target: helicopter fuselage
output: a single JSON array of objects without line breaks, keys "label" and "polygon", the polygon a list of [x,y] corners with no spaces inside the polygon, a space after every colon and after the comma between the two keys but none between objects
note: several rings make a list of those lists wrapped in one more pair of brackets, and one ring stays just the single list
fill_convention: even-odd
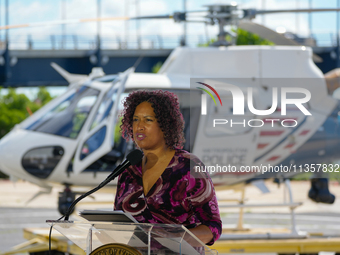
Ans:
[{"label": "helicopter fuselage", "polygon": [[[52,186],[57,183],[79,186],[93,186],[99,184],[123,159],[127,152],[134,145],[123,141],[116,135],[122,99],[131,91],[139,89],[157,89],[170,90],[178,94],[186,124],[187,143],[183,147],[199,157],[208,166],[233,166],[239,170],[241,166],[262,166],[266,165],[279,166],[308,164],[312,162],[324,163],[340,159],[340,154],[333,149],[340,144],[339,121],[337,113],[340,109],[338,101],[328,94],[324,77],[322,73],[313,62],[311,49],[303,46],[232,46],[213,48],[179,48],[173,51],[157,74],[135,73],[130,74],[125,84],[114,77],[104,82],[105,77],[82,79],[70,85],[68,90],[18,125],[8,134],[0,140],[0,169],[8,175],[27,180],[40,186]],[[248,173],[228,171],[210,174],[217,185],[229,185],[255,178],[276,177],[277,173]],[[201,100],[202,91],[196,89],[198,81],[215,86],[221,97],[221,105],[214,103],[212,98],[206,97],[206,115],[201,114],[202,107]],[[244,102],[249,102],[249,88],[251,88],[252,107],[264,115],[256,114],[256,110],[243,109],[243,114],[235,114],[237,99],[231,90],[223,90],[228,84],[237,88],[244,94]],[[299,100],[305,96],[298,91],[294,94],[294,87],[310,92],[311,97],[301,105],[310,114],[306,114],[297,104],[287,104],[284,114],[280,106],[283,100],[282,91],[288,88],[293,90],[284,95],[292,100]],[[272,108],[275,97],[277,104],[269,114],[265,115],[265,111]],[[291,176],[294,171],[278,173]]]}]

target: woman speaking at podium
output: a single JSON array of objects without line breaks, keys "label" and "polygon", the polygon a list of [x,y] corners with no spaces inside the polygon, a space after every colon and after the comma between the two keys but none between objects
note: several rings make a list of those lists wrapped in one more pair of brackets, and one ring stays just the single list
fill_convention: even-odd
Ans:
[{"label": "woman speaking at podium", "polygon": [[219,213],[217,199],[211,179],[207,173],[194,173],[194,166],[204,166],[202,162],[195,156],[186,151],[181,149],[184,142],[184,120],[179,108],[178,96],[170,92],[161,90],[153,91],[143,91],[130,92],[124,103],[123,117],[121,127],[123,137],[128,140],[132,139],[138,148],[142,150],[144,155],[140,163],[125,170],[119,177],[114,205],[114,209],[130,213],[139,223],[183,224],[205,244],[212,245],[221,235],[222,225]]}]

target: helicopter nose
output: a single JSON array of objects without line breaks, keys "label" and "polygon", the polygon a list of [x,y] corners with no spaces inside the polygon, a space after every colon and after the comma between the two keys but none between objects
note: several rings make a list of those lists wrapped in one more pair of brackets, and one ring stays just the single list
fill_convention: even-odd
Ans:
[{"label": "helicopter nose", "polygon": [[21,174],[23,172],[20,166],[20,160],[18,160],[18,147],[22,144],[21,135],[15,131],[12,131],[6,135],[1,139],[0,140],[0,170],[8,175],[13,175],[13,173]]},{"label": "helicopter nose", "polygon": [[5,139],[0,139],[0,171],[8,175],[10,174],[8,165],[5,163],[8,163],[8,157],[9,159],[8,151],[6,151],[6,146],[4,141],[3,140]]}]

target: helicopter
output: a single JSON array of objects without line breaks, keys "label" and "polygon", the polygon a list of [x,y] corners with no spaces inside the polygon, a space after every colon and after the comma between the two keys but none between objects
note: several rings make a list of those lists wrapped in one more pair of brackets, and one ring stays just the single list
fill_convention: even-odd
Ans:
[{"label": "helicopter", "polygon": [[[184,148],[201,158],[206,166],[228,166],[232,169],[219,172],[209,170],[215,186],[228,186],[240,183],[251,183],[257,179],[278,178],[289,178],[317,166],[322,169],[340,158],[338,150],[340,143],[340,125],[339,120],[340,102],[327,92],[327,86],[332,86],[332,91],[339,87],[334,81],[334,71],[327,80],[312,60],[318,59],[309,47],[305,47],[250,21],[255,15],[289,10],[240,10],[236,4],[226,5],[209,5],[203,18],[206,23],[219,25],[218,39],[211,47],[203,48],[178,47],[169,56],[157,74],[145,73],[134,73],[135,66],[119,74],[106,75],[100,67],[95,67],[89,75],[72,74],[55,63],[50,65],[69,82],[67,91],[54,99],[14,128],[0,140],[0,170],[12,177],[24,179],[44,188],[38,195],[50,191],[55,184],[64,184],[65,190],[59,194],[58,209],[63,215],[77,194],[70,189],[75,186],[94,186],[106,178],[134,147],[133,143],[123,140],[119,133],[121,102],[131,91],[140,89],[167,90],[177,93],[186,125],[184,130],[186,141]],[[234,24],[249,30],[255,28],[270,35],[279,46],[235,46],[225,40],[226,35],[225,26]],[[328,190],[328,182],[323,178],[314,178],[309,196],[316,202],[333,203],[335,198]],[[189,21],[185,12],[179,12],[172,15],[136,17],[130,19],[174,18],[177,23]],[[260,171],[241,171],[242,167],[257,167]],[[271,167],[281,167],[280,171],[266,171]],[[207,87],[214,88],[216,93],[208,93]],[[313,11],[325,11],[338,9],[316,9]]]}]

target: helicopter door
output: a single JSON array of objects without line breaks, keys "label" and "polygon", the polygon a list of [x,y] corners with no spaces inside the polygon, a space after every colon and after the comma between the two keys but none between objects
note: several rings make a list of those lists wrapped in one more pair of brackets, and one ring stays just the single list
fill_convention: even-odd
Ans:
[{"label": "helicopter door", "polygon": [[[207,113],[200,116],[194,144],[193,153],[202,160],[209,171],[211,177],[219,180],[222,176],[226,178],[226,183],[232,183],[238,180],[249,178],[249,175],[240,174],[235,170],[239,170],[241,166],[252,166],[254,152],[256,149],[256,132],[254,128],[247,126],[248,121],[254,118],[255,115],[245,109],[244,115],[233,115],[232,111],[233,107],[233,97],[229,94],[224,94],[220,93],[221,101],[223,102],[223,106],[214,103],[212,98],[208,97],[206,102],[207,108]],[[200,102],[199,97],[193,102]]]},{"label": "helicopter door", "polygon": [[119,75],[119,78],[105,94],[89,127],[89,131],[80,141],[75,154],[73,165],[73,170],[76,174],[79,173],[94,162],[112,150],[114,143],[114,133],[118,120],[118,111],[121,95],[125,88],[125,84],[129,74],[133,72],[134,68],[131,68]]}]

